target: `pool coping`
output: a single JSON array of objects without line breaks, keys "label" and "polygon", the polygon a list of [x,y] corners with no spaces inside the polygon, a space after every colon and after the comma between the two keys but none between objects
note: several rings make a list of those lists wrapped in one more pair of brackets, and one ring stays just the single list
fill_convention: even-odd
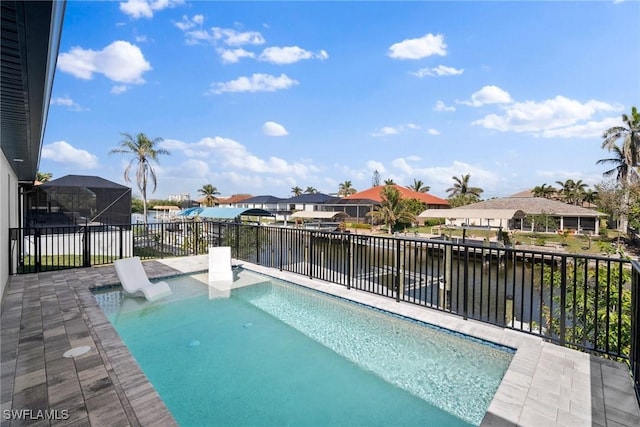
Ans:
[{"label": "pool coping", "polygon": [[[96,302],[90,290],[118,282],[113,265],[11,277],[2,308],[2,365],[1,410],[30,408],[70,409],[71,417],[62,423],[53,421],[40,425],[178,425]],[[443,312],[326,282],[241,261],[233,261],[251,270],[450,330],[516,349],[512,360],[482,422],[481,426],[547,426],[640,426],[640,412],[627,365],[555,345],[531,335],[462,318]],[[208,265],[207,255],[162,259],[143,262],[149,278],[159,278],[206,270]],[[79,345],[88,345],[94,350],[75,359],[61,359],[62,352]]]}]

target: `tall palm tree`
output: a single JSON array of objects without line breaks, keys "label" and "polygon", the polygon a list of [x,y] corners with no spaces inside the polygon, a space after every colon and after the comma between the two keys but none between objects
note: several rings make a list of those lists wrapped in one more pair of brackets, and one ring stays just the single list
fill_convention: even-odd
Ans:
[{"label": "tall palm tree", "polygon": [[424,185],[423,181],[419,180],[418,180],[414,178],[414,182],[412,185],[408,186],[408,188],[416,192],[426,193],[430,190],[430,186],[428,186]]},{"label": "tall palm tree", "polygon": [[302,194],[303,190],[299,186],[295,186],[291,188],[291,192],[294,196],[298,196]]},{"label": "tall palm tree", "polygon": [[354,188],[353,188],[351,180],[347,180],[342,183],[339,184],[338,195],[340,197],[345,197],[355,193],[358,191]]},{"label": "tall palm tree", "polygon": [[138,133],[135,137],[128,133],[122,133],[123,139],[120,143],[120,148],[111,149],[110,154],[116,153],[129,154],[133,156],[124,172],[124,178],[127,183],[130,183],[129,173],[134,164],[137,164],[136,175],[136,184],[142,195],[143,205],[144,224],[147,225],[147,186],[150,181],[153,186],[151,193],[155,192],[157,185],[157,178],[151,162],[158,162],[158,156],[171,154],[166,150],[161,148],[157,148],[158,144],[164,140],[161,138],[150,139],[143,133]]},{"label": "tall palm tree", "polygon": [[[598,160],[597,164],[613,163],[617,166],[613,169],[605,172],[604,175],[609,176],[616,174],[618,183],[624,188],[624,194],[623,209],[618,226],[619,230],[626,232],[627,226],[627,209],[629,205],[631,184],[638,176],[636,168],[638,164],[640,145],[640,113],[636,107],[632,107],[630,116],[623,114],[622,121],[625,126],[615,126],[608,129],[602,135],[603,139],[602,148],[606,148],[609,151],[614,151],[616,158]],[[621,147],[616,143],[620,140],[622,140]]]},{"label": "tall palm tree", "polygon": [[631,154],[629,149],[622,148],[617,145],[613,145],[609,149],[615,156],[611,158],[601,159],[596,162],[596,164],[609,164],[613,165],[613,168],[604,172],[603,176],[608,177],[615,176],[617,182],[624,185],[636,179],[637,175],[632,165]]},{"label": "tall palm tree", "polygon": [[47,172],[48,173],[37,172],[36,179],[36,181],[40,181],[38,182],[43,183],[50,181],[53,175],[51,174],[53,173]]},{"label": "tall palm tree", "polygon": [[204,202],[205,206],[209,207],[214,206],[217,199],[216,195],[220,195],[218,189],[210,184],[206,184],[198,190],[198,193],[204,196]]},{"label": "tall palm tree", "polygon": [[622,140],[623,147],[629,149],[628,158],[632,165],[632,166],[636,166],[638,162],[638,156],[640,148],[640,113],[636,107],[634,106],[631,111],[631,115],[629,116],[625,114],[622,115],[622,121],[627,126],[615,126],[608,129],[603,133],[603,137],[602,148],[610,150],[615,146],[619,140]]},{"label": "tall palm tree", "polygon": [[456,196],[460,195],[467,196],[467,195],[472,196],[479,198],[484,189],[477,187],[473,187],[469,185],[470,173],[465,174],[460,177],[453,176],[452,178],[454,182],[453,186],[447,189],[446,192],[451,193],[451,196]]},{"label": "tall palm tree", "polygon": [[389,179],[385,179],[384,181],[384,185],[387,186],[391,185],[395,185],[395,183],[393,179],[391,178]]},{"label": "tall palm tree", "polygon": [[394,226],[398,223],[412,223],[416,221],[415,215],[410,211],[405,199],[403,199],[398,189],[391,185],[386,185],[381,191],[381,205],[375,208],[371,213],[373,218],[383,222],[387,225],[388,233],[391,234]]},{"label": "tall palm tree", "polygon": [[540,197],[549,199],[550,198],[555,194],[556,194],[557,190],[553,187],[544,183],[543,185],[537,186],[532,189],[532,193],[534,197]]},{"label": "tall palm tree", "polygon": [[311,186],[308,186],[304,191],[304,193],[311,194],[319,193],[317,192],[319,191],[315,188]]},{"label": "tall palm tree", "polygon": [[454,183],[452,187],[449,188],[445,191],[451,194],[448,199],[451,207],[456,207],[477,202],[480,200],[480,196],[483,192],[483,189],[469,185],[470,173],[465,174],[460,177],[453,176]]}]

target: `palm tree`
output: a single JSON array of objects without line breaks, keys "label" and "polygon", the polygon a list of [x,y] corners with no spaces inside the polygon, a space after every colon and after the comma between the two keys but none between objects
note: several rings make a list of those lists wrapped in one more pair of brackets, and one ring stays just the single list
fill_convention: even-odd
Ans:
[{"label": "palm tree", "polygon": [[574,192],[575,183],[572,179],[568,179],[563,182],[561,181],[555,181],[559,186],[558,193],[563,201],[567,203],[572,203],[573,194]]},{"label": "palm tree", "polygon": [[51,174],[53,173],[46,172],[48,173],[37,172],[36,179],[36,181],[40,181],[38,182],[43,183],[50,181],[53,175]]},{"label": "palm tree", "polygon": [[625,184],[633,181],[637,176],[632,165],[630,149],[621,148],[619,145],[614,145],[609,148],[610,153],[612,151],[615,157],[597,160],[596,164],[612,164],[613,168],[604,172],[602,176],[609,177],[615,175],[617,182],[624,185]]},{"label": "palm tree", "polygon": [[469,186],[470,173],[465,174],[467,175],[463,175],[459,178],[455,176],[452,177],[454,181],[453,186],[447,189],[446,192],[451,193],[451,197],[460,195],[467,196],[467,195],[472,196],[479,198],[484,189],[477,187],[473,187]]},{"label": "palm tree", "polygon": [[588,185],[581,180],[578,180],[574,182],[574,186],[572,192],[572,196],[574,204],[577,205],[580,203],[582,203],[585,196]]},{"label": "palm tree", "polygon": [[[640,113],[634,105],[631,111],[631,117],[623,113],[622,120],[626,126],[615,126],[606,130],[603,134],[602,148],[612,151],[616,154],[615,158],[598,160],[597,164],[612,163],[616,165],[614,169],[604,172],[605,176],[617,175],[617,181],[624,189],[623,213],[621,214],[618,229],[626,232],[627,226],[627,211],[630,199],[630,188],[634,179],[637,179],[637,170],[634,168],[637,166],[640,147]],[[622,140],[622,147],[617,145],[618,140]]]},{"label": "palm tree", "polygon": [[353,188],[351,180],[347,180],[342,183],[339,184],[338,196],[341,197],[345,197],[355,193],[358,191],[354,188]]},{"label": "palm tree", "polygon": [[153,186],[152,193],[155,192],[157,185],[157,180],[155,172],[151,163],[153,161],[157,162],[158,156],[171,154],[167,150],[155,147],[164,140],[161,138],[150,139],[143,133],[138,133],[135,137],[127,133],[122,133],[123,139],[120,143],[120,148],[112,149],[109,154],[117,153],[130,154],[132,158],[129,163],[124,172],[124,178],[127,183],[130,183],[129,174],[132,166],[137,163],[136,178],[136,184],[142,195],[143,205],[144,224],[147,225],[147,186],[150,181]]},{"label": "palm tree", "polygon": [[469,185],[470,173],[465,174],[460,177],[453,176],[454,185],[445,191],[451,194],[448,199],[451,207],[455,207],[478,202],[483,191],[484,190],[478,187],[473,187]]},{"label": "palm tree", "polygon": [[319,191],[315,188],[311,186],[308,186],[304,191],[304,193],[311,194],[319,193],[317,192]]},{"label": "palm tree", "polygon": [[291,188],[291,192],[294,196],[298,196],[302,194],[303,190],[299,186],[295,186]]},{"label": "palm tree", "polygon": [[375,219],[384,222],[387,226],[389,235],[391,234],[394,226],[398,223],[411,223],[416,222],[415,215],[409,211],[409,207],[406,202],[401,196],[399,190],[392,185],[386,185],[381,191],[381,205],[375,208],[375,210],[371,212],[371,216]]},{"label": "palm tree", "polygon": [[413,185],[408,186],[408,188],[416,192],[426,193],[430,190],[430,186],[428,186],[424,185],[423,181],[419,180],[418,180],[414,178],[414,182]]},{"label": "palm tree", "polygon": [[210,184],[206,184],[198,190],[198,193],[204,196],[204,202],[205,206],[210,207],[214,205],[217,200],[215,196],[220,194],[216,187],[215,187]]},{"label": "palm tree", "polygon": [[591,204],[595,204],[598,199],[598,191],[589,189],[588,188],[585,192],[581,202],[583,207],[585,203]]},{"label": "palm tree", "polygon": [[634,105],[631,111],[631,117],[624,114],[622,116],[622,120],[626,126],[615,126],[606,130],[603,134],[602,148],[610,150],[617,145],[617,141],[623,140],[622,146],[629,149],[629,160],[632,164],[632,166],[636,166],[638,162],[638,150],[640,150],[640,113]]},{"label": "palm tree", "polygon": [[543,185],[537,186],[532,189],[532,193],[534,197],[541,197],[549,199],[550,198],[558,191],[555,188],[544,183]]},{"label": "palm tree", "polygon": [[395,185],[395,183],[393,179],[385,179],[384,181],[384,185],[387,186],[391,185]]}]

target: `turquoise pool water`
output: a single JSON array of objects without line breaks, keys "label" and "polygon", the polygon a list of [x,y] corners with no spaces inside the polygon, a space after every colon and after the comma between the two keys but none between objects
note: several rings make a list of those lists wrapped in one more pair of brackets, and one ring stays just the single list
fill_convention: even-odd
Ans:
[{"label": "turquoise pool water", "polygon": [[513,355],[511,351],[323,294],[247,271],[241,271],[237,287],[226,297],[210,298],[206,283],[206,274],[192,277],[186,276],[168,281],[174,293],[170,298],[152,303],[123,296],[118,290],[97,293],[96,298],[119,334],[180,425],[185,426],[353,426],[357,425],[406,426],[456,426],[479,425]]}]

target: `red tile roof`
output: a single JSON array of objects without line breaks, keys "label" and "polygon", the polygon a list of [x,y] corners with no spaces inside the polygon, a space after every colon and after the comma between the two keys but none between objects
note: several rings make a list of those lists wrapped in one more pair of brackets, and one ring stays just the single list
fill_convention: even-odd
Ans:
[{"label": "red tile roof", "polygon": [[[426,193],[417,192],[405,187],[395,184],[393,186],[398,190],[403,198],[412,198],[417,199],[430,206],[447,206],[449,205],[448,201]],[[386,186],[379,185],[343,198],[346,200],[363,199],[368,199],[380,202],[382,201],[381,194],[381,190]]]}]

